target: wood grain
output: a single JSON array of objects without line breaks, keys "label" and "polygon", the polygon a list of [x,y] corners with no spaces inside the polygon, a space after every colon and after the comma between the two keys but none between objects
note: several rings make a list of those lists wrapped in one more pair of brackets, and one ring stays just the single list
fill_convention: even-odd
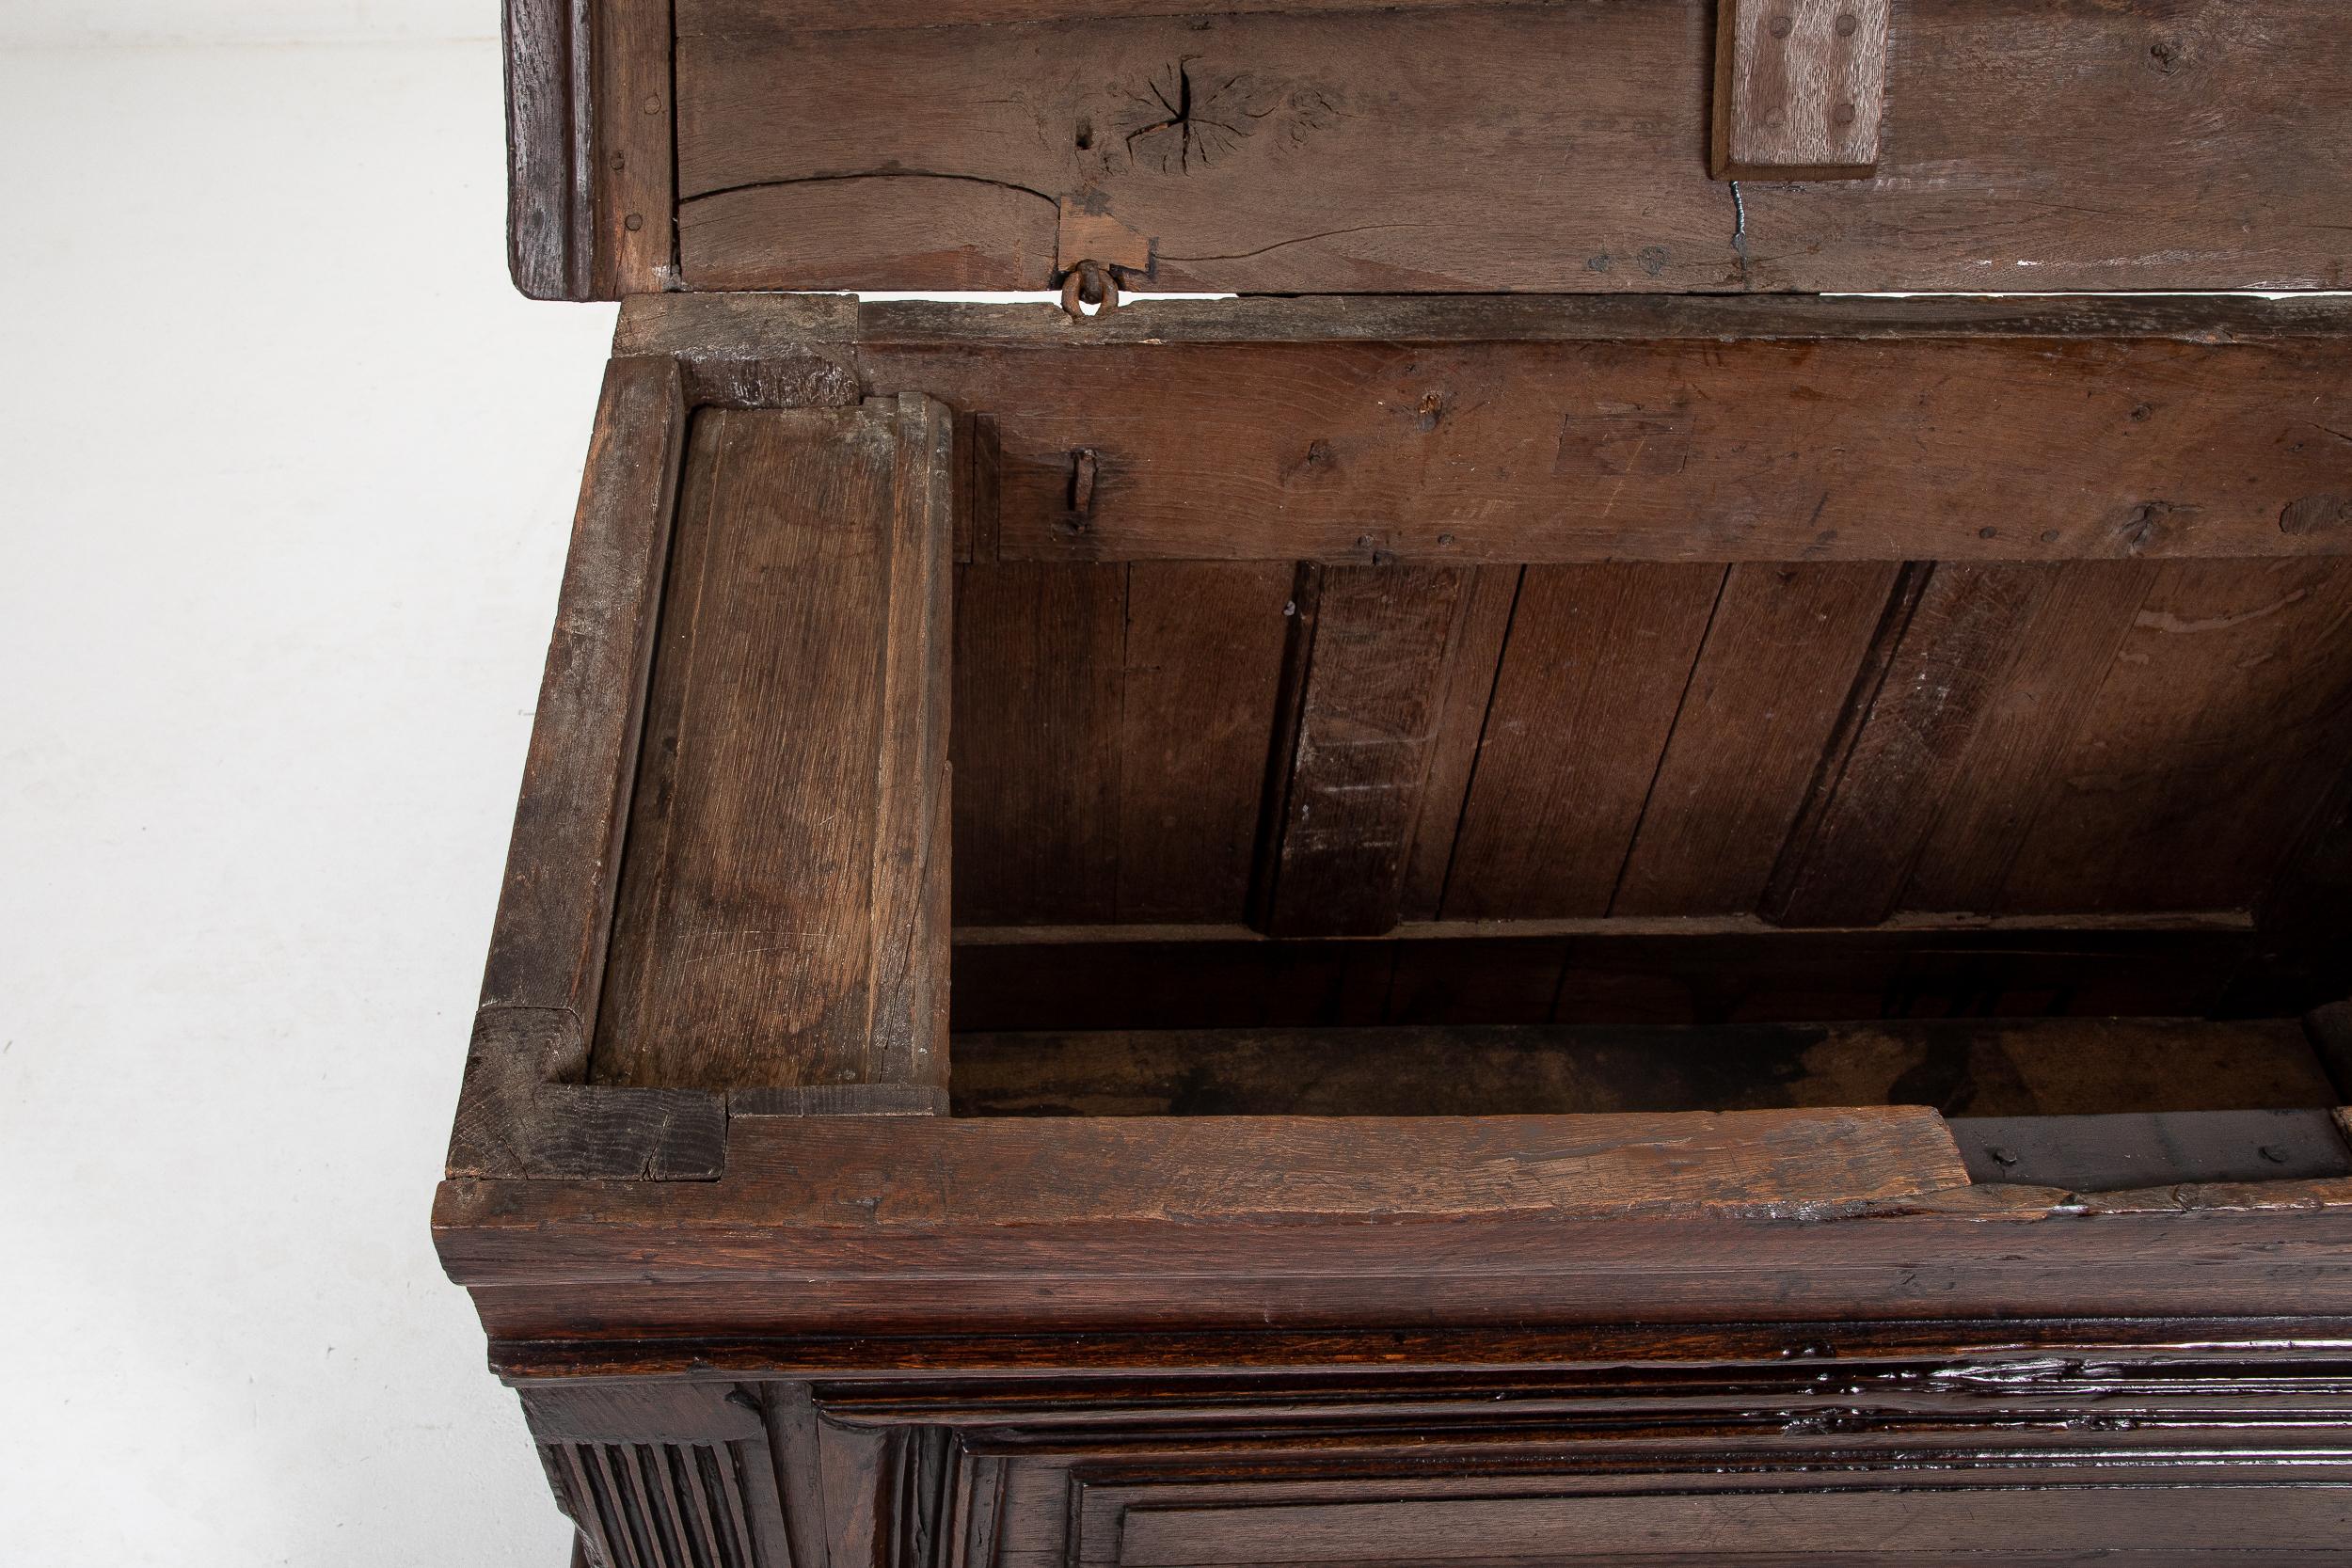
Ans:
[{"label": "wood grain", "polygon": [[[1247,292],[2081,290],[2343,287],[2351,278],[2341,218],[2352,197],[2352,131],[2327,105],[2352,55],[2332,0],[2158,0],[2051,7],[2008,0],[1902,8],[1886,62],[1887,127],[1874,180],[1729,189],[1708,175],[1715,32],[1707,7],[1477,5],[1160,16],[965,6],[914,27],[782,0],[683,0],[678,8],[679,168],[685,277],[690,287],[1040,288],[1050,282],[1058,203],[1080,198],[1153,244],[1161,287]],[[1530,176],[1574,180],[1575,201],[1529,200]]]},{"label": "wood grain", "polygon": [[1991,695],[1899,900],[1908,909],[1926,911],[1997,911],[2010,907],[2002,890],[2077,727],[2095,707],[2102,684],[2160,569],[2155,562],[2075,562],[2058,566],[2027,610],[2009,654],[1988,647],[1980,657],[1997,668]]},{"label": "wood grain", "polygon": [[[1466,9],[1390,15],[1066,19],[1049,27],[977,26],[844,32],[779,31],[740,11],[707,22],[690,3],[678,14],[682,238],[690,287],[1040,288],[1052,281],[1058,202],[1080,198],[1153,243],[1153,282],[1178,288],[1282,293],[1298,277],[1350,291],[1480,288],[1621,286],[1587,260],[1638,278],[1650,267],[1677,287],[1719,287],[1734,276],[1727,198],[1705,179],[1702,87],[1676,127],[1654,108],[1677,80],[1698,88],[1708,45],[1705,17],[1599,9],[1562,26],[1557,14]],[[1474,173],[1502,143],[1537,166],[1561,166],[1567,138],[1525,107],[1538,92],[1576,94],[1590,127],[1619,127],[1578,157],[1595,184],[1652,186],[1651,212],[1641,221],[1604,199],[1582,220],[1570,208],[1507,203]],[[1564,68],[1600,50],[1615,53],[1619,70],[1561,80]],[[1550,249],[1533,273],[1511,253]],[[1491,214],[1516,206],[1522,215],[1505,230]],[[1675,150],[1691,177],[1666,181]]]},{"label": "wood grain", "polygon": [[604,981],[614,894],[628,816],[688,421],[678,368],[666,360],[617,360],[608,368],[592,437],[561,591],[562,610],[551,636],[484,978],[482,1006],[561,1009],[584,1022],[596,1018]]},{"label": "wood grain", "polygon": [[[2088,1505],[2075,1487],[1921,1490],[1888,1496],[1823,1489],[1692,1495],[1666,1484],[1645,1495],[1407,1498],[1318,1502],[1279,1498],[1135,1510],[1124,1521],[1120,1556],[1094,1560],[1136,1568],[1244,1568],[1279,1548],[1283,1561],[1303,1564],[1486,1565],[1528,1560],[1608,1567],[1689,1568],[1731,1559],[1765,1566],[1843,1560],[1859,1568],[1948,1568],[1982,1552],[2011,1562],[2092,1560],[2115,1541],[2118,1522]],[[2352,1486],[2339,1481],[2281,1508],[2265,1491],[2207,1485],[2143,1489],[2133,1528],[2180,1548],[2149,1555],[2162,1568],[2255,1554],[2283,1564],[2323,1562],[2328,1539],[2352,1525]],[[1966,1551],[1836,1549],[1830,1543],[1967,1541]]]},{"label": "wood grain", "polygon": [[1245,914],[1294,574],[1285,564],[1139,562],[1128,568],[1120,747],[1116,909],[1120,921],[1235,921]]},{"label": "wood grain", "polygon": [[[2280,520],[2309,497],[2352,495],[2352,445],[2327,433],[2352,429],[2352,382],[2342,341],[2293,338],[2231,342],[2044,338],[1697,341],[1092,343],[1057,332],[1056,342],[865,344],[857,357],[877,390],[918,390],[996,419],[1001,450],[999,549],[1006,560],[1234,559],[1445,565],[1610,561],[1793,562],[1937,560],[1989,562],[2339,554],[2352,546],[2352,526],[2284,530]],[[1072,453],[1096,452],[1101,476],[1084,529],[1071,526]]]},{"label": "wood grain", "polygon": [[955,829],[958,872],[952,893],[958,924],[1116,919],[1117,911],[1128,571],[1117,565],[975,564],[961,571],[955,611]]},{"label": "wood grain", "polygon": [[1718,8],[1714,103],[1711,120],[1711,168],[1717,179],[1807,180],[1868,178],[1879,160],[1891,0],[1723,0]]},{"label": "wood grain", "polygon": [[725,1105],[720,1097],[681,1088],[590,1088],[590,1028],[604,989],[622,853],[688,423],[680,370],[672,360],[616,360],[609,367],[596,422],[529,753],[447,1164],[451,1174],[515,1178],[604,1177],[662,1180],[710,1179],[724,1163]]},{"label": "wood grain", "polygon": [[591,207],[593,121],[606,111],[602,100],[591,106],[587,0],[505,0],[502,8],[508,174],[508,256],[511,279],[521,293],[535,299],[580,299],[592,296],[594,239]]},{"label": "wood grain", "polygon": [[707,411],[698,417],[614,937],[615,958],[596,1044],[596,1075],[606,1083],[735,1087],[879,1082],[928,1085],[945,1083],[947,673],[949,421],[934,404],[881,399],[853,411]]},{"label": "wood grain", "polygon": [[1384,933],[1398,921],[1405,872],[1429,772],[1449,662],[1455,644],[1467,583],[1455,570],[1378,567],[1333,567],[1314,574],[1304,606],[1311,641],[1299,670],[1295,736],[1283,779],[1267,802],[1278,825],[1268,847],[1270,880],[1260,923],[1271,935],[1290,937]]},{"label": "wood grain", "polygon": [[1454,1219],[1678,1212],[1764,1215],[1788,1205],[1913,1196],[1966,1181],[1942,1118],[1921,1108],[1663,1115],[1634,1123],[1605,1117],[1406,1117],[1372,1124],[1319,1117],[1107,1119],[1055,1123],[1018,1118],[824,1118],[740,1129],[758,1164],[782,1152],[785,1163],[732,1197],[768,1208],[780,1225],[839,1224],[918,1232],[950,1223],[1109,1226],[1123,1220],[1202,1216],[1294,1222],[1377,1212]]},{"label": "wood grain", "polygon": [[[731,1128],[727,1180],[714,1183],[450,1182],[436,1214],[441,1254],[500,1337],[527,1337],[568,1323],[614,1338],[691,1323],[704,1334],[1007,1328],[1543,1324],[1598,1323],[1998,1315],[2116,1316],[2239,1312],[2257,1279],[2266,1309],[2325,1313],[2352,1289],[2340,1251],[2352,1222],[2352,1182],[2112,1196],[2088,1206],[2056,1191],[1957,1186],[1950,1143],[1931,1112],[1763,1112],[1629,1124],[1618,1118],[1136,1118],[1045,1123],[1015,1118],[751,1118]],[[1841,1188],[1911,1193],[1842,1206],[1829,1196]]]},{"label": "wood grain", "polygon": [[1815,816],[1793,835],[1768,911],[1791,923],[1867,924],[1897,909],[2008,913],[2245,908],[2261,898],[2339,775],[2330,761],[2352,737],[2352,677],[2344,671],[2347,580],[2327,566],[2241,562],[2174,571],[2153,562],[2084,563],[2059,568],[1936,566],[1845,752],[1823,770]]},{"label": "wood grain", "polygon": [[1765,341],[1790,342],[2033,340],[2230,344],[2342,339],[2352,326],[2352,309],[2340,294],[2177,296],[2143,294],[1867,296],[1563,294],[1457,296],[1422,294],[1136,298],[1110,313],[1076,321],[1054,305],[780,293],[719,294],[678,293],[624,300],[614,343],[617,355],[673,355],[691,361],[776,345],[1023,349],[1129,347],[1181,343],[1452,343]]},{"label": "wood grain", "polygon": [[1414,830],[1400,903],[1400,915],[1406,920],[1432,920],[1438,915],[1458,836],[1460,823],[1482,745],[1503,649],[1506,645],[1523,577],[1522,568],[1486,566],[1467,569],[1462,616],[1439,708],[1429,770],[1423,786],[1420,815]]},{"label": "wood grain", "polygon": [[597,111],[593,128],[594,298],[610,298],[660,291],[675,279],[675,108],[672,92],[672,46],[669,6],[659,3],[596,5],[591,9],[595,42],[593,67]]},{"label": "wood grain", "polygon": [[[734,290],[829,286],[858,278],[898,278],[892,286],[946,291],[1043,287],[1051,280],[1057,236],[1057,209],[1050,200],[991,181],[894,172],[850,177],[825,176],[780,184],[758,182],[699,193],[679,201],[677,222],[678,246],[697,289]],[[792,245],[830,259],[822,269],[778,267],[773,261],[779,220],[788,225]],[[782,276],[803,280],[780,286]]]},{"label": "wood grain", "polygon": [[[1670,1377],[1694,1361],[1726,1371],[1749,1388],[1763,1385],[1792,1403],[1837,1400],[1837,1393],[1808,1393],[1824,1358],[1904,1378],[1923,1363],[1953,1365],[1950,1393],[1968,1402],[2019,1397],[2021,1389],[2059,1396],[2096,1382],[2098,1368],[2130,1369],[2136,1378],[2184,1367],[2285,1371],[2297,1360],[2297,1319],[2238,1315],[2223,1336],[2213,1323],[2158,1317],[2082,1324],[2042,1320],[2007,1322],[1789,1320],[1702,1325],[1611,1323],[1507,1329],[1285,1330],[969,1336],[912,1333],[879,1340],[784,1333],[759,1338],[708,1337],[657,1344],[493,1341],[493,1369],[511,1381],[747,1371],[776,1378],[831,1378],[845,1372],[1002,1375],[1024,1380],[1006,1393],[1025,1410],[1053,1405],[1060,1387],[1034,1380],[1035,1372],[1095,1374],[1150,1368],[1161,1374],[1248,1378],[1295,1398],[1298,1378],[1340,1377],[1327,1386],[1344,1400],[1361,1390],[1367,1372],[1406,1390],[1432,1371],[1450,1376],[1552,1376],[1611,1398],[1627,1368],[1647,1365]],[[1626,1390],[1638,1404],[1649,1392]]]},{"label": "wood grain", "polygon": [[2072,737],[2003,888],[2005,905],[2016,911],[2251,905],[2268,885],[2301,830],[2336,787],[2352,736],[2352,574],[2319,563],[2233,562],[2186,573],[2165,570],[2153,579],[2082,722]]},{"label": "wood grain", "polygon": [[1523,580],[1463,816],[1441,911],[1448,919],[1500,919],[1606,914],[1724,580],[1723,568],[1699,564],[1530,567]]},{"label": "wood grain", "polygon": [[1104,566],[977,562],[960,571],[957,611],[957,919],[969,922],[1239,920],[1244,912],[1292,587],[1292,569],[1270,564],[1156,562]]},{"label": "wood grain", "polygon": [[1897,569],[1889,563],[1778,566],[1743,563],[1731,567],[1648,795],[1608,912],[1626,915],[1739,913],[1755,910],[1895,585]]},{"label": "wood grain", "polygon": [[1899,593],[1878,634],[1884,660],[1867,660],[1850,702],[1848,723],[1834,741],[1766,890],[1762,911],[1783,925],[1876,925],[1893,912],[2025,625],[2052,582],[2043,569],[1937,564]]},{"label": "wood grain", "polygon": [[492,1006],[479,1012],[445,1164],[452,1178],[548,1180],[571,1178],[660,1181],[713,1180],[725,1164],[728,1111],[725,1097],[697,1088],[612,1087],[585,1082],[589,1045],[578,1015],[564,1008]]},{"label": "wood grain", "polygon": [[[835,1334],[867,1342],[898,1333],[1097,1334],[1286,1327],[1488,1330],[1572,1323],[1707,1324],[1736,1309],[1745,1321],[1935,1319],[2241,1318],[2250,1295],[2269,1317],[2341,1319],[2352,1279],[2328,1250],[2342,1247],[2352,1182],[2171,1186],[2139,1194],[2075,1195],[2049,1188],[1957,1189],[1895,1204],[1918,1217],[1851,1227],[1827,1222],[1563,1219],[1444,1229],[1405,1221],[1336,1227],[1151,1227],[1125,1240],[1041,1227],[992,1259],[966,1227],[855,1238],[850,1227],[766,1228],[757,1202],[730,1205],[748,1224],[647,1223],[661,1211],[637,1211],[597,1229],[563,1216],[587,1195],[545,1183],[449,1184],[439,1229],[445,1269],[472,1289],[485,1326],[497,1340],[565,1339],[575,1344],[767,1339],[781,1334]],[[516,1246],[524,1217],[536,1216],[534,1259]],[[2179,1267],[2150,1270],[2148,1257],[2180,1257]],[[635,1271],[616,1252],[638,1248]]]}]

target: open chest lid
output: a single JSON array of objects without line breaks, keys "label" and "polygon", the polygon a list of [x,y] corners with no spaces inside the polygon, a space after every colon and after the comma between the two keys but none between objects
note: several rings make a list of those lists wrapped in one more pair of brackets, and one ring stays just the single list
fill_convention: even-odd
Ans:
[{"label": "open chest lid", "polygon": [[2069,291],[2352,287],[2352,119],[2340,106],[2352,52],[2341,0],[1570,0],[1512,5],[1233,0],[1216,13],[1179,11],[1160,0],[932,0],[924,6],[777,0],[508,0],[513,272],[535,297],[602,298],[660,290],[1040,290],[1087,269],[1130,288],[1247,293]]}]

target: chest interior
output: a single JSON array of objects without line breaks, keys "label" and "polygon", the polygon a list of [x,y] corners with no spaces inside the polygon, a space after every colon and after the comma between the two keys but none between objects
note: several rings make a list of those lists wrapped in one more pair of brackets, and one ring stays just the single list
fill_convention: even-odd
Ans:
[{"label": "chest interior", "polygon": [[[2303,1016],[2350,989],[2338,877],[2352,714],[2352,574],[2328,499],[2352,411],[2333,310],[2173,302],[2124,323],[2054,307],[1852,302],[1405,306],[1367,325],[1361,301],[1134,306],[1100,327],[1042,308],[867,307],[836,333],[834,408],[752,406],[739,344],[718,401],[686,415],[591,1081],[738,1091],[822,1080],[830,1035],[869,1027],[885,979],[869,938],[884,920],[945,925],[947,1099],[957,1116],[1471,1116],[1924,1104],[1957,1120],[1962,1151],[1984,1178],[2084,1184],[2329,1175],[2344,1167],[2329,1037]],[[946,888],[887,914],[888,773],[924,704],[945,710]],[[932,410],[933,544],[905,535],[907,437],[878,436],[887,398],[921,392]],[[930,620],[908,619],[910,550],[929,549]]]}]

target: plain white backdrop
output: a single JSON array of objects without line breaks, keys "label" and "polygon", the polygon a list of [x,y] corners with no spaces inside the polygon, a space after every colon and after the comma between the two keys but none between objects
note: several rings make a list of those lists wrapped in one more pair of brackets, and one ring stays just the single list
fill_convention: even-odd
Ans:
[{"label": "plain white backdrop", "polygon": [[498,0],[9,0],[0,15],[0,48],[23,45],[288,43],[299,44],[494,39],[498,30]]},{"label": "plain white backdrop", "polygon": [[529,304],[504,278],[499,62],[488,0],[8,1],[0,9],[0,182],[9,216],[0,265],[0,1560],[14,1568],[144,1564],[561,1568],[569,1546],[509,1395],[483,1370],[483,1337],[463,1293],[441,1278],[426,1233],[612,308]]}]

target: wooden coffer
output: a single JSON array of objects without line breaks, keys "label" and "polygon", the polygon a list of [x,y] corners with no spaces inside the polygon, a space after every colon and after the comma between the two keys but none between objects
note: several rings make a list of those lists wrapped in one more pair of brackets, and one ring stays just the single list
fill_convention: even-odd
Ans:
[{"label": "wooden coffer", "polygon": [[[2341,0],[1236,0],[1211,13],[1144,0],[509,0],[513,272],[532,295],[622,300],[435,1227],[594,1568],[1173,1568],[2352,1563],[2352,15]],[[1060,292],[1061,304],[861,299],[838,291]]]}]

